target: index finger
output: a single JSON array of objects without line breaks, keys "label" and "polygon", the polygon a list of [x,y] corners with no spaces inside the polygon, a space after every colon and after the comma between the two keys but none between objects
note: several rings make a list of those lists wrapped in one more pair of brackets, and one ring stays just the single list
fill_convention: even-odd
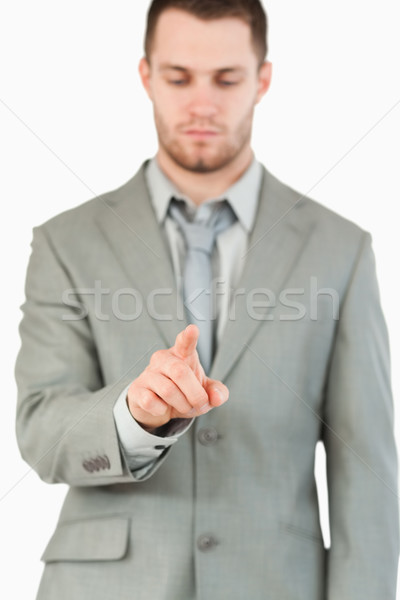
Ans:
[{"label": "index finger", "polygon": [[195,325],[191,324],[178,334],[176,338],[175,343],[171,350],[178,357],[182,359],[186,359],[194,357],[196,350],[197,343],[199,335],[199,328]]}]

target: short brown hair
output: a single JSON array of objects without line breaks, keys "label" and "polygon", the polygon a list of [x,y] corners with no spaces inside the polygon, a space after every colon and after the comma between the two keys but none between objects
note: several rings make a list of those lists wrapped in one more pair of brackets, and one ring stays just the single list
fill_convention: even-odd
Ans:
[{"label": "short brown hair", "polygon": [[153,0],[149,8],[147,16],[147,23],[144,47],[146,56],[149,61],[156,26],[161,13],[168,9],[173,8],[179,9],[185,11],[198,18],[204,20],[210,20],[228,17],[236,17],[242,19],[250,26],[252,34],[253,45],[261,65],[264,61],[266,57],[268,49],[267,41],[268,25],[267,16],[260,0]]}]

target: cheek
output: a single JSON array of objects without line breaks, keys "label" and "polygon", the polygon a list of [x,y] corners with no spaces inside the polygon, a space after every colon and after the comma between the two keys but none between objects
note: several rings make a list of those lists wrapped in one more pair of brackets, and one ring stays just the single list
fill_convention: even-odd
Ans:
[{"label": "cheek", "polygon": [[232,129],[240,128],[243,125],[250,121],[251,121],[254,110],[254,103],[249,101],[248,97],[246,98],[242,98],[232,105],[228,107],[225,107],[224,113],[227,123],[231,125]]},{"label": "cheek", "polygon": [[221,98],[221,108],[223,112],[239,122],[252,112],[256,104],[257,96],[257,91],[254,87],[250,89],[248,88],[242,88],[228,98],[229,97]]},{"label": "cheek", "polygon": [[156,101],[153,103],[157,113],[167,120],[170,125],[172,121],[179,120],[179,116],[185,113],[185,105],[184,100],[181,96],[179,97],[175,94],[168,92],[161,93],[159,91],[155,97]]}]

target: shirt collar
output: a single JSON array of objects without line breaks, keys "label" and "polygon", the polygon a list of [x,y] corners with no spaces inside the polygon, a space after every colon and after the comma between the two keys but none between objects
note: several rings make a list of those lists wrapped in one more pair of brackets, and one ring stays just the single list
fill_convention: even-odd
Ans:
[{"label": "shirt collar", "polygon": [[[262,165],[254,158],[251,164],[239,180],[235,183],[222,194],[216,198],[207,199],[206,203],[212,203],[224,199],[228,200],[238,219],[241,224],[247,232],[251,231],[254,225],[262,179]],[[182,194],[160,168],[156,158],[152,158],[149,162],[146,168],[145,175],[151,198],[158,222],[161,223],[165,220],[171,198],[176,198],[185,200],[189,206],[194,207],[193,202]]]}]

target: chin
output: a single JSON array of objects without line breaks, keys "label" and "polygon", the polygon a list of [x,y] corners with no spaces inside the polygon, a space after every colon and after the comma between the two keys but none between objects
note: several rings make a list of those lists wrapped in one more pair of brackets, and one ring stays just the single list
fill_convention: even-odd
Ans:
[{"label": "chin", "polygon": [[209,173],[217,171],[223,168],[234,160],[234,156],[220,156],[206,156],[188,157],[190,156],[182,157],[179,161],[179,156],[177,161],[180,166],[186,169],[195,173]]},{"label": "chin", "polygon": [[217,171],[224,167],[226,163],[222,163],[219,161],[209,161],[202,159],[195,161],[189,161],[181,163],[181,166],[187,170],[191,171],[195,173],[209,173]]}]

